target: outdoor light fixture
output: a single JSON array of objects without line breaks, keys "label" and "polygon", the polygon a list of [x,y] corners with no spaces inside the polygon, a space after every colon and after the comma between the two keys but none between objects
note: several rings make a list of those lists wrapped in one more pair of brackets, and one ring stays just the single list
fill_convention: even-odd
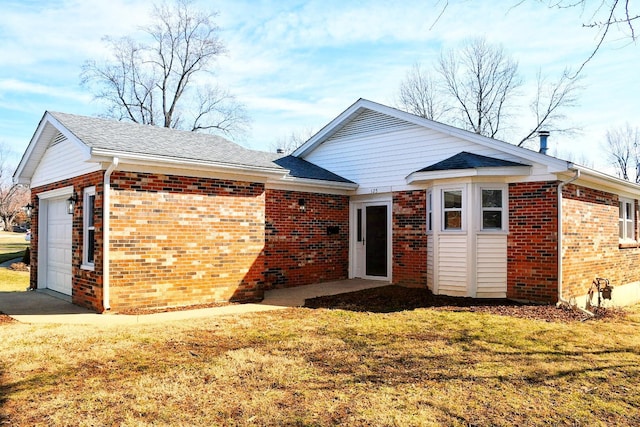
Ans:
[{"label": "outdoor light fixture", "polygon": [[28,218],[30,218],[32,214],[32,211],[34,207],[31,203],[30,203],[23,207],[23,209]]},{"label": "outdoor light fixture", "polygon": [[67,213],[73,216],[75,204],[77,201],[78,200],[76,194],[74,193],[66,200],[67,204]]},{"label": "outdoor light fixture", "polygon": [[305,212],[306,210],[305,199],[299,199],[298,203],[299,207],[299,209],[301,212]]}]

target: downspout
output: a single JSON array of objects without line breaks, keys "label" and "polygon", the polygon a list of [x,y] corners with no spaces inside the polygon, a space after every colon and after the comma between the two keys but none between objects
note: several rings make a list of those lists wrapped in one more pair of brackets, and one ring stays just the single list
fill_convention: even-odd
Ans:
[{"label": "downspout", "polygon": [[112,162],[106,170],[104,175],[103,188],[103,271],[103,308],[105,311],[110,310],[110,266],[109,262],[110,254],[110,180],[112,172],[116,169],[119,163],[119,157],[113,157]]},{"label": "downspout", "polygon": [[[565,186],[579,179],[581,174],[580,170],[575,170],[575,175],[566,181],[559,183],[557,190],[557,201],[558,207],[557,211],[558,215],[558,226],[557,251],[558,273],[558,306],[565,305],[574,308],[575,304],[571,304],[570,302],[563,298],[563,272],[562,249],[563,236],[562,215],[562,191]],[[577,306],[577,308],[581,311],[590,316],[594,316],[594,314]]]}]

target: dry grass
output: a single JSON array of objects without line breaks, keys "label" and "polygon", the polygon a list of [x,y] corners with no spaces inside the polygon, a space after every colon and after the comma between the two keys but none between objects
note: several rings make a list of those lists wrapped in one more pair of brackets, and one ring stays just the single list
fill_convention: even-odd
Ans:
[{"label": "dry grass", "polygon": [[[24,252],[29,243],[24,240],[25,233],[9,233],[0,231],[0,263],[23,256]],[[28,287],[29,281],[29,273],[9,270],[5,268],[0,268],[0,292],[6,292],[23,291]]]},{"label": "dry grass", "polygon": [[640,311],[638,307],[626,318],[607,321],[556,323],[469,312],[451,312],[422,309],[393,313],[360,313],[342,310],[298,309],[178,323],[104,329],[76,326],[33,326],[13,323],[0,326],[0,374],[1,382],[0,423],[16,426],[41,426],[288,425],[297,426],[351,425],[355,426],[470,425],[551,425],[584,426],[640,425],[640,337]]}]

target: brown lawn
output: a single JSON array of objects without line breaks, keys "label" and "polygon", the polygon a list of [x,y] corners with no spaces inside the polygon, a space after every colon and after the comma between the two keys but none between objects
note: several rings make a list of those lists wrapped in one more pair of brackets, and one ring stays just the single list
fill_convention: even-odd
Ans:
[{"label": "brown lawn", "polygon": [[410,426],[415,425],[496,426],[625,426],[640,425],[640,307],[630,310],[627,315],[588,321],[556,321],[453,308],[415,308],[404,310],[397,306],[393,311],[350,309],[303,308],[184,322],[99,329],[82,326],[34,326],[16,323],[0,323],[0,425],[23,426],[163,426],[262,425],[319,426],[339,425],[362,426]]}]

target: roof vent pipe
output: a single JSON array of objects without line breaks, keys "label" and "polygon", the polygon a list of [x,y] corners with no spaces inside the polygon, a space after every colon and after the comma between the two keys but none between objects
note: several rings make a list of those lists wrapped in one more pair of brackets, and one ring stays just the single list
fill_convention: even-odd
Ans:
[{"label": "roof vent pipe", "polygon": [[548,147],[547,143],[547,139],[550,134],[550,132],[545,130],[542,130],[538,132],[540,143],[540,145],[539,152],[543,154],[547,154]]},{"label": "roof vent pipe", "polygon": [[280,148],[277,148],[276,153],[278,154],[282,154],[284,153],[284,149]]}]

